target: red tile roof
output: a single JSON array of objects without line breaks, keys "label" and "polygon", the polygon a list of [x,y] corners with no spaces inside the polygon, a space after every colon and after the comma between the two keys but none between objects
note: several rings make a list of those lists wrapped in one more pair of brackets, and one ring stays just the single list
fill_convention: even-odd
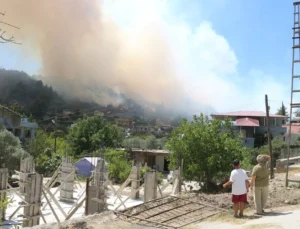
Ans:
[{"label": "red tile roof", "polygon": [[[291,133],[294,134],[300,134],[300,125],[298,124],[296,124],[292,123],[291,128]],[[282,126],[284,127],[289,128],[289,124],[285,124],[285,125]],[[288,135],[288,130],[287,133]]]},{"label": "red tile roof", "polygon": [[247,118],[240,118],[236,120],[236,125],[239,126],[245,126],[254,127],[258,127],[259,125],[259,121],[255,119]]},{"label": "red tile roof", "polygon": [[[234,112],[222,113],[214,114],[210,115],[213,117],[215,116],[219,116],[236,117],[266,117],[266,113],[265,113],[261,111],[236,111],[238,112]],[[271,114],[268,116],[272,117],[283,118],[288,118],[287,116]]]}]

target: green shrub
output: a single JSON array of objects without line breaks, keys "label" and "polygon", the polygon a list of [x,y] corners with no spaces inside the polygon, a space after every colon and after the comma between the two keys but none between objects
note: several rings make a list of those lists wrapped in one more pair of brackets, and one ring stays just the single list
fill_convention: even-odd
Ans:
[{"label": "green shrub", "polygon": [[131,171],[131,163],[128,156],[128,153],[123,151],[109,150],[106,151],[107,157],[105,157],[105,159],[108,163],[109,178],[117,183],[122,183],[128,178]]}]

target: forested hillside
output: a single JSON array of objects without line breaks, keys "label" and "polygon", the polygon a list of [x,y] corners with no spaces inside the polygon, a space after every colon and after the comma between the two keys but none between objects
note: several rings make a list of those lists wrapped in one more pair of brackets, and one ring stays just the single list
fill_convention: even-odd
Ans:
[{"label": "forested hillside", "polygon": [[63,109],[72,109],[72,110],[89,108],[96,105],[88,103],[77,101],[66,101],[52,89],[52,87],[44,84],[41,80],[34,79],[24,72],[17,71],[11,70],[0,69],[0,104],[14,109],[21,113],[23,113],[28,116],[32,115],[36,119],[41,120],[47,114],[61,113]]}]

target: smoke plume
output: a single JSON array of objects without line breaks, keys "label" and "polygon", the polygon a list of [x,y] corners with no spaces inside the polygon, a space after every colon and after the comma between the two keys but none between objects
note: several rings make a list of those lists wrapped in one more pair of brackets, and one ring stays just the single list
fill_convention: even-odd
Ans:
[{"label": "smoke plume", "polygon": [[110,88],[115,92],[124,94],[130,98],[171,106],[180,106],[185,96],[179,78],[176,74],[172,51],[164,35],[163,27],[154,24],[146,26],[142,33],[138,33],[130,36],[110,18],[103,15],[105,4],[98,0],[51,0],[47,1],[35,0],[1,0],[2,11],[10,12],[6,15],[6,19],[22,28],[17,36],[21,40],[24,57],[33,56],[41,60],[42,66],[41,73],[43,81],[51,85],[59,92],[69,96],[73,96],[85,100],[91,100],[101,103],[109,103],[120,102],[113,98],[106,92],[106,88]]}]

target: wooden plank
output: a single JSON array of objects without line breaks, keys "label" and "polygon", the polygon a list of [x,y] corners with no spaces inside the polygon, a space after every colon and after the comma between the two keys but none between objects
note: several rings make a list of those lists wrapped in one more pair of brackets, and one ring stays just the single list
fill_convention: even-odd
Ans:
[{"label": "wooden plank", "polygon": [[[2,173],[2,168],[0,171],[0,190],[3,190],[3,186],[2,186],[4,175],[3,171]],[[0,192],[0,199],[2,202],[5,198],[5,196],[6,192]],[[4,212],[6,211],[4,209],[0,209],[1,215],[1,220],[4,220],[5,216]]]},{"label": "wooden plank", "polygon": [[[123,191],[126,186],[127,188],[127,186],[131,181],[131,173],[128,178],[126,180],[117,191],[118,192],[114,195],[118,195],[116,196],[119,197],[121,196],[121,192]],[[114,204],[115,204],[118,198],[116,198],[114,202]]]},{"label": "wooden plank", "polygon": [[288,179],[289,182],[300,183],[300,180]]},{"label": "wooden plank", "polygon": [[[25,207],[24,207],[23,211],[23,215],[27,216],[31,216],[31,214],[30,210],[31,206],[30,204],[32,203],[31,198],[32,194],[31,196],[32,186],[33,178],[32,174],[27,174],[24,173],[24,179],[25,197],[25,202],[29,204],[29,206]],[[22,226],[25,227],[30,227],[32,226],[30,220],[26,220],[25,222],[24,220]],[[26,161],[23,163],[25,163]]]},{"label": "wooden plank", "polygon": [[[43,180],[43,176],[39,174],[37,174],[36,179],[36,185],[35,190],[34,203],[37,205],[33,206],[34,210],[34,215],[40,215],[40,211],[41,205],[38,204],[41,204],[41,191]],[[34,225],[39,225],[40,221],[40,218],[36,218],[38,219],[34,219],[33,222]]]},{"label": "wooden plank", "polygon": [[44,216],[41,211],[40,209],[39,214],[40,214],[42,218],[44,223],[47,224],[46,220]]},{"label": "wooden plank", "polygon": [[[49,194],[50,197],[57,206],[62,213],[63,213],[64,217],[67,217],[67,215],[64,211],[63,209],[58,202],[51,192],[43,185],[43,189],[45,190],[47,194]],[[48,203],[49,205],[49,202]]]},{"label": "wooden plank", "polygon": [[[54,193],[54,194],[51,195],[55,196],[58,191],[60,191],[60,190],[62,187],[63,182],[62,182],[59,187],[58,187]],[[66,178],[67,180],[69,176],[74,172],[75,172],[75,170],[67,176],[64,180],[65,182],[66,180]],[[46,203],[43,208],[44,211],[46,207],[47,207],[48,203]],[[48,190],[50,190],[49,188]],[[50,192],[51,194],[51,191]]]},{"label": "wooden plank", "polygon": [[[122,200],[120,205],[118,205],[118,207],[114,210],[117,210],[120,206],[124,205],[126,210],[125,202],[129,200],[127,199],[130,199],[130,196],[128,197],[123,201]],[[137,192],[144,187],[144,184],[140,186],[139,189],[135,190],[134,194],[136,192]]]},{"label": "wooden plank", "polygon": [[[23,201],[25,201],[24,197],[17,192],[13,193],[15,194]],[[11,189],[13,189],[11,185],[8,183],[7,182],[7,186]]]},{"label": "wooden plank", "polygon": [[84,199],[80,201],[80,202],[65,219],[65,220],[69,220],[76,212],[82,205],[86,199],[86,196]]},{"label": "wooden plank", "polygon": [[[86,193],[86,197],[85,197],[86,199],[88,194],[88,189],[90,182],[90,178],[87,178],[86,181],[86,191],[85,189]],[[85,211],[85,215],[88,215],[88,206],[89,208],[88,203],[89,202],[88,199],[86,200]]]},{"label": "wooden plank", "polygon": [[10,221],[13,217],[21,208],[19,205],[18,207],[12,214],[9,218]]},{"label": "wooden plank", "polygon": [[50,201],[47,196],[43,188],[42,191],[42,192],[45,197],[45,198],[49,205],[51,210],[52,210],[52,212],[54,215],[58,223],[60,223],[60,221],[51,203],[50,202]]},{"label": "wooden plank", "polygon": [[[114,188],[112,183],[109,179],[107,174],[104,173],[104,177],[108,182],[109,183],[111,188],[112,188],[114,194],[116,194],[116,190]],[[125,209],[126,207],[120,196],[117,195],[117,197],[120,201],[121,203],[124,207]]]},{"label": "wooden plank", "polygon": [[[31,177],[32,181],[31,186],[29,190],[27,190],[26,194],[28,195],[29,193],[30,197],[30,202],[29,202],[30,204],[34,203],[36,192],[36,186],[37,176],[35,173],[35,175]],[[31,205],[30,207],[29,205],[29,216],[32,217],[34,216],[34,210],[35,206]],[[29,222],[29,226],[34,226],[34,223],[32,218]]]}]

